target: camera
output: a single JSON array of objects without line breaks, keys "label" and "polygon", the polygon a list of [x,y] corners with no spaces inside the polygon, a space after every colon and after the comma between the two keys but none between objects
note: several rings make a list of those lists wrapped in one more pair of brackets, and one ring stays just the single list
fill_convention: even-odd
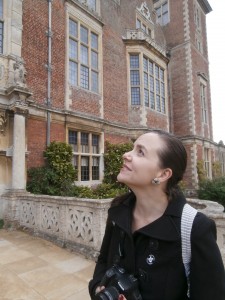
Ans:
[{"label": "camera", "polygon": [[138,280],[132,275],[127,273],[124,268],[122,268],[116,265],[115,265],[108,269],[100,282],[100,286],[105,286],[105,289],[96,294],[94,299],[92,300],[118,300],[119,295],[122,294],[126,297],[127,300],[142,300],[142,297],[139,291],[138,286]]}]

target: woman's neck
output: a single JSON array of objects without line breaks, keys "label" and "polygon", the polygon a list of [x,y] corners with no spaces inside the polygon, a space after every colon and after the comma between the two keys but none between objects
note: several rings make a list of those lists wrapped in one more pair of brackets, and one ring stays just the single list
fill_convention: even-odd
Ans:
[{"label": "woman's neck", "polygon": [[163,215],[168,205],[168,198],[166,194],[162,191],[147,193],[141,191],[135,193],[136,199],[135,208],[134,206],[133,215],[132,230],[133,232],[153,222],[159,218]]}]

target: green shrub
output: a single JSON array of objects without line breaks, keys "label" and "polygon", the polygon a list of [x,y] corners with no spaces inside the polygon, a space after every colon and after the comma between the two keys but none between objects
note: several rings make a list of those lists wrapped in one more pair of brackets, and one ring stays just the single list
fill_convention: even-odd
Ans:
[{"label": "green shrub", "polygon": [[106,147],[104,156],[105,164],[105,171],[104,182],[92,188],[85,186],[75,186],[74,181],[76,177],[76,173],[71,163],[72,159],[72,150],[71,146],[65,143],[57,142],[52,142],[48,147],[44,153],[44,157],[46,158],[46,166],[37,168],[32,168],[28,170],[28,175],[27,190],[35,194],[41,194],[65,196],[70,196],[82,198],[91,198],[96,199],[113,198],[128,191],[127,187],[117,182],[117,176],[122,165],[122,155],[126,152],[132,150],[132,144],[128,143],[116,145],[106,142]]},{"label": "green shrub", "polygon": [[208,179],[201,181],[200,180],[198,194],[199,199],[203,199],[208,200],[215,201],[225,206],[225,177],[221,177],[210,180]]},{"label": "green shrub", "polygon": [[72,160],[72,147],[66,143],[58,142],[52,142],[47,148],[43,155],[46,157],[47,163],[46,161],[47,166],[36,168],[32,168],[28,170],[28,175],[27,190],[35,194],[60,195],[71,195],[73,192],[73,185],[75,178],[76,173],[74,168],[71,162]]},{"label": "green shrub", "polygon": [[123,161],[122,157],[124,153],[129,151],[133,149],[133,144],[131,143],[116,144],[112,144],[108,142],[106,142],[105,152],[104,157],[105,168],[104,179],[104,183],[115,185],[116,188],[120,188],[121,184],[117,182],[117,176],[122,166]]},{"label": "green shrub", "polygon": [[87,198],[98,199],[115,198],[115,197],[125,193],[129,190],[125,187],[115,187],[115,185],[103,183],[96,186],[96,187],[78,186],[74,186],[73,189],[73,196],[80,198]]},{"label": "green shrub", "polygon": [[207,179],[207,175],[206,171],[204,167],[204,161],[202,160],[198,160],[197,163],[197,170],[198,178],[200,182],[203,181]]}]

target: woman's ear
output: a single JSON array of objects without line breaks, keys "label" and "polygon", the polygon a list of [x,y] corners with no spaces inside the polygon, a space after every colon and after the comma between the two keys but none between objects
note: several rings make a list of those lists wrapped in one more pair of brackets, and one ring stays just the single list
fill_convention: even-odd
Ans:
[{"label": "woman's ear", "polygon": [[173,173],[171,169],[169,168],[164,169],[161,173],[160,176],[156,177],[159,178],[160,182],[164,182],[169,180],[169,178],[171,178]]}]

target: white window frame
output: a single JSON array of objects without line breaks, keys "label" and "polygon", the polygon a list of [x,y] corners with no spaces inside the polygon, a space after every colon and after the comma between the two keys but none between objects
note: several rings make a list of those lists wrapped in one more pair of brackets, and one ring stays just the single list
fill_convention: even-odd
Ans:
[{"label": "white window frame", "polygon": [[198,3],[196,2],[194,6],[194,20],[196,27],[198,31],[201,31],[201,9]]},{"label": "white window frame", "polygon": [[201,113],[202,123],[207,124],[208,124],[208,114],[207,97],[207,88],[206,84],[202,83],[202,81],[200,81],[200,93],[201,109]]},{"label": "white window frame", "polygon": [[205,147],[203,149],[204,153],[203,151],[204,163],[204,170],[205,168],[207,178],[212,178],[211,165],[210,153],[210,149]]},{"label": "white window frame", "polygon": [[[77,182],[78,182],[83,185],[88,185],[91,183],[100,183],[102,179],[102,173],[101,175],[102,165],[101,142],[102,139],[101,134],[97,133],[80,130],[79,130],[72,128],[68,128],[68,143],[72,146],[73,150],[73,158],[72,162],[75,167],[77,170]],[[82,163],[86,161],[84,160],[87,159],[88,163],[88,170],[87,168],[88,174],[88,179],[86,179],[82,178],[83,173],[82,172]],[[93,173],[95,165],[96,159],[98,160],[98,178],[93,179]],[[78,142],[76,144],[71,142],[69,137],[70,133],[71,132],[77,133],[76,134],[77,138],[76,142]],[[96,146],[93,145],[93,139],[94,135],[98,137],[98,151],[96,151]],[[88,137],[87,139],[87,143],[83,144],[82,141],[82,133],[83,135]]]},{"label": "white window frame", "polygon": [[[167,25],[170,21],[170,17],[169,4],[169,0],[160,0],[155,4],[154,8],[156,12],[157,18],[158,23],[162,26],[163,26]],[[166,4],[167,6],[167,10],[165,11],[163,11],[163,9]],[[167,16],[165,20],[164,21],[165,16]]]},{"label": "white window frame", "polygon": [[[70,31],[70,24],[76,24],[77,32],[77,36],[71,34],[69,30],[69,49],[71,44],[77,45],[76,52],[76,57],[72,57],[69,50],[69,82],[72,86],[76,86],[90,91],[95,93],[99,93],[100,87],[99,61],[100,57],[99,50],[100,45],[99,42],[99,35],[93,30],[89,27],[78,20],[73,18],[69,18],[69,29]],[[87,33],[87,42],[83,40],[81,35],[82,27]],[[74,77],[74,82],[71,78],[72,69],[72,65],[76,67],[76,71],[74,71],[75,76]],[[97,47],[92,45],[92,39],[95,35],[97,38]],[[92,54],[96,55],[97,59],[97,66],[94,65],[92,58]],[[83,57],[82,54],[85,52],[80,52],[82,48],[87,50],[87,55]],[[97,81],[94,85],[94,74],[98,75],[97,76]],[[86,70],[87,72],[82,75],[82,69]],[[84,77],[87,76],[87,79]]]},{"label": "white window frame", "polygon": [[[166,81],[166,74],[165,69],[144,53],[136,52],[129,52],[129,72],[130,100],[131,106],[139,106],[141,105],[158,113],[167,114],[167,104]],[[132,102],[132,88],[139,89],[139,103]],[[131,56],[138,56],[139,60],[139,68],[132,68],[130,62]],[[131,72],[139,73],[139,84],[133,85],[132,79]],[[160,75],[163,71],[163,82],[160,78],[156,76],[156,71],[157,67]],[[147,72],[144,66],[144,61],[148,60],[147,61],[148,67]],[[151,63],[153,67],[153,74],[151,74],[149,68]],[[153,85],[153,90],[150,85],[150,80]],[[148,92],[148,103],[146,100],[146,96]],[[156,88],[157,84],[159,87],[158,91]],[[163,90],[161,93],[162,86],[163,84]],[[145,78],[147,77],[147,83]],[[156,101],[159,99],[159,102]]]}]

